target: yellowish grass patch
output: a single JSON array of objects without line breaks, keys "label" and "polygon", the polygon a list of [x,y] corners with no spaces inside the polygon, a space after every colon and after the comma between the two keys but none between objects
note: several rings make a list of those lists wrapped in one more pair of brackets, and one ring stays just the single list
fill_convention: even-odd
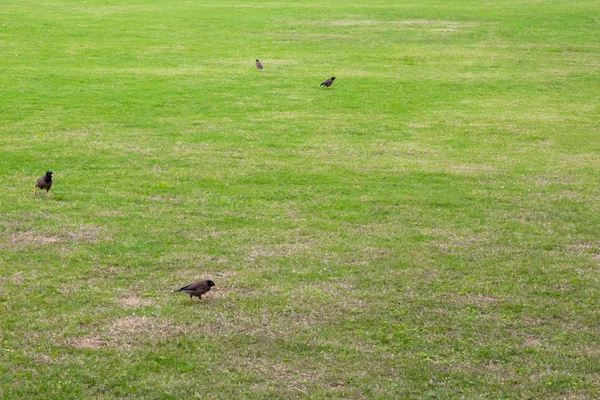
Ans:
[{"label": "yellowish grass patch", "polygon": [[0,243],[0,247],[5,246],[13,248],[23,248],[31,246],[42,246],[60,242],[60,243],[77,242],[95,242],[101,238],[107,238],[109,235],[101,235],[101,229],[99,226],[87,224],[72,230],[65,229],[58,234],[48,234],[44,232],[31,230],[27,231],[21,231],[5,233]]},{"label": "yellowish grass patch", "polygon": [[133,308],[156,305],[155,304],[152,300],[141,298],[137,296],[134,294],[130,294],[125,297],[123,297],[119,299],[119,303],[121,306]]},{"label": "yellowish grass patch", "polygon": [[204,324],[177,324],[158,317],[140,316],[132,315],[107,321],[100,326],[95,332],[82,336],[67,339],[66,343],[74,347],[95,349],[102,348],[132,347],[167,338],[174,337],[185,334],[191,334],[197,332],[202,332]]},{"label": "yellowish grass patch", "polygon": [[69,340],[68,343],[74,347],[80,348],[97,349],[104,347],[106,347],[106,343],[103,339],[98,336],[90,335],[86,335]]}]

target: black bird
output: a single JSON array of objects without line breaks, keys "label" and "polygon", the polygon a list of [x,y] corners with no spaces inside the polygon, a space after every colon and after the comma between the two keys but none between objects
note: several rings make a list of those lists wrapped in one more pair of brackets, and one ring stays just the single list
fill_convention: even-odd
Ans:
[{"label": "black bird", "polygon": [[49,195],[49,191],[52,185],[52,178],[53,172],[49,170],[48,170],[45,175],[40,176],[37,181],[34,187],[34,195],[38,194],[37,193],[37,188],[39,188],[44,191],[44,188],[47,192],[47,196]]},{"label": "black bird", "polygon": [[201,301],[201,296],[209,291],[211,287],[216,286],[212,280],[202,280],[198,281],[174,291],[175,292],[181,292],[189,294],[191,300],[196,295]]},{"label": "black bird", "polygon": [[257,69],[262,70],[264,69],[261,63],[257,58],[256,61],[256,65]]},{"label": "black bird", "polygon": [[337,79],[334,77],[332,77],[322,82],[319,86],[319,87],[321,86],[330,87],[335,79]]}]

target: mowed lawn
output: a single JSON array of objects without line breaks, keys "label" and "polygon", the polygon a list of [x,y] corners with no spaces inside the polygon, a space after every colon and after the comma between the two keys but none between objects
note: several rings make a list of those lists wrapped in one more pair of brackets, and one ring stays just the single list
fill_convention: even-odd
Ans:
[{"label": "mowed lawn", "polygon": [[[103,399],[280,399],[303,398],[326,399],[600,399],[600,5],[597,1],[343,0],[252,1],[248,0],[3,0],[0,4],[0,399]],[[212,279],[217,286],[199,301],[171,291],[198,279]],[[51,196],[33,196],[34,181],[48,169],[55,171]],[[317,86],[332,75],[337,78],[330,89]],[[262,60],[265,71],[254,68],[255,58]]]}]

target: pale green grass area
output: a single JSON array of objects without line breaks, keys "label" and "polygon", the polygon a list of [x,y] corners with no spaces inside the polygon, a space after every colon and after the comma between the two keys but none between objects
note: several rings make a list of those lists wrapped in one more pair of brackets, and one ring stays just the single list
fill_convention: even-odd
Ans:
[{"label": "pale green grass area", "polygon": [[[600,5],[597,1],[321,1],[145,0],[29,1],[5,0],[0,4],[0,385],[0,398],[82,399],[285,398],[591,399],[600,397],[600,129],[599,125]],[[199,278],[212,278],[217,286],[199,302],[170,291]],[[49,168],[56,173],[50,197],[32,195],[34,180]],[[329,76],[338,77],[330,89],[316,87]],[[254,58],[260,58],[266,70],[255,70]]]}]

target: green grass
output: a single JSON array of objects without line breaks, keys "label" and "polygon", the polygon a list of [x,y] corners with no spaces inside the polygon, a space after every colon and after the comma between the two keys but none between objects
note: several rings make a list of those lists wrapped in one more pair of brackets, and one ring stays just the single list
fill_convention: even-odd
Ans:
[{"label": "green grass", "polygon": [[[0,11],[0,398],[82,399],[283,398],[591,399],[600,397],[600,130],[599,125],[600,5],[597,1],[341,0],[256,1],[244,0],[61,0],[29,1],[3,0]],[[170,291],[201,277],[214,280],[217,286],[199,302]],[[50,197],[32,195],[34,180],[49,168],[56,172]],[[316,86],[331,75],[338,78],[329,90]],[[266,70],[254,69],[254,58],[260,58]]]}]

